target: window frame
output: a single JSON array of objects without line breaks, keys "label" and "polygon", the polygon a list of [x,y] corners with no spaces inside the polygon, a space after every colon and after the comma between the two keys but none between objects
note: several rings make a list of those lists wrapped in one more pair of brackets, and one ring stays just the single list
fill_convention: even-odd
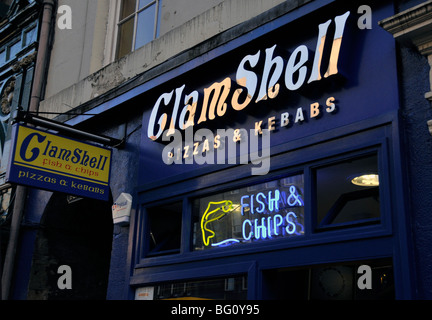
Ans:
[{"label": "window frame", "polygon": [[114,56],[116,60],[122,58],[118,56],[119,52],[120,28],[124,23],[133,18],[133,29],[132,42],[130,50],[128,53],[134,52],[137,48],[135,49],[137,31],[138,19],[138,15],[153,5],[155,5],[155,16],[153,28],[153,40],[157,38],[158,34],[159,24],[159,18],[160,6],[161,0],[152,0],[142,8],[139,8],[139,0],[136,0],[135,8],[134,12],[122,19],[120,19],[121,15],[121,8],[123,0],[116,0],[116,14],[115,33],[115,37]]},{"label": "window frame", "polygon": [[[384,137],[375,136],[372,129],[371,134],[355,133],[353,137],[362,137],[358,143],[353,142],[348,150],[342,144],[342,148],[335,141],[324,142],[319,152],[315,152],[314,158],[304,160],[300,155],[297,161],[287,164],[284,158],[287,153],[282,153],[271,161],[276,164],[274,169],[265,176],[254,176],[243,179],[231,180],[215,185],[210,182],[208,186],[169,198],[164,198],[163,194],[169,194],[169,191],[161,191],[168,186],[161,186],[161,189],[155,189],[161,198],[151,202],[139,201],[138,218],[138,228],[144,231],[146,207],[161,205],[183,199],[181,246],[179,253],[154,257],[148,256],[145,249],[147,241],[146,235],[140,234],[137,239],[135,269],[157,265],[172,264],[197,261],[241,254],[252,254],[274,250],[292,248],[297,250],[309,245],[325,245],[329,243],[365,239],[373,237],[389,236],[392,232],[391,219],[391,192],[389,188],[389,173],[388,164],[390,160],[388,156],[389,150],[388,140]],[[194,251],[192,246],[193,240],[192,203],[194,199],[229,190],[266,182],[298,174],[304,174],[304,223],[305,233],[300,237],[274,239],[267,241],[202,251]],[[349,225],[343,228],[330,228],[326,230],[318,230],[314,197],[315,197],[316,183],[314,179],[314,169],[327,165],[372,154],[376,152],[380,177],[380,203],[381,217],[378,223],[364,225],[360,224]],[[174,182],[168,188],[182,190],[187,189],[180,186],[185,182],[179,182],[179,186]],[[227,169],[228,171],[240,169],[235,167]],[[306,146],[302,155],[310,146]],[[237,176],[234,173],[225,176]]]},{"label": "window frame", "polygon": [[[407,228],[406,183],[408,178],[403,168],[404,161],[398,157],[402,151],[399,144],[399,118],[397,113],[391,113],[377,119],[371,119],[331,130],[322,134],[319,140],[306,138],[295,141],[289,141],[272,149],[272,170],[265,176],[250,176],[250,165],[231,165],[221,170],[214,166],[185,174],[180,177],[173,177],[137,186],[134,197],[136,212],[131,215],[131,230],[129,234],[130,243],[128,256],[129,282],[125,284],[128,297],[133,298],[135,288],[155,283],[192,279],[248,272],[248,299],[257,299],[261,297],[262,285],[262,270],[278,268],[299,267],[321,264],[328,264],[343,261],[364,261],[385,258],[393,259],[396,298],[412,296],[411,263],[409,249],[409,232]],[[312,182],[313,168],[370,152],[377,149],[380,180],[380,202],[383,207],[379,224],[307,234],[316,227],[312,218],[313,206],[305,207],[305,221],[306,235],[299,241],[292,239],[260,244],[254,244],[204,252],[189,252],[185,250],[190,243],[188,237],[192,232],[191,223],[184,223],[191,220],[191,200],[196,197],[218,192],[222,190],[271,180],[282,174],[287,175],[296,174],[304,170],[305,184],[305,203],[310,203],[313,196],[314,186]],[[161,204],[180,199],[184,200],[182,245],[180,254],[148,258],[143,253],[143,225],[145,206]],[[205,178],[201,181],[197,189],[197,179]]]},{"label": "window frame", "polygon": [[[380,159],[380,149],[372,147],[355,153],[351,155],[337,157],[336,155],[331,161],[316,165],[311,166],[312,173],[313,193],[316,202],[312,202],[313,210],[313,224],[314,228],[312,232],[316,233],[323,232],[328,232],[332,230],[355,228],[363,225],[367,226],[368,225],[380,224],[382,219],[382,213],[385,209],[381,200],[379,201],[380,213],[379,218],[371,218],[359,220],[354,220],[345,222],[331,223],[325,223],[325,220],[331,212],[327,212],[320,223],[318,220],[318,215],[316,194],[318,190],[317,171],[328,166],[336,165],[348,161],[354,161],[365,157],[376,156],[377,164],[377,168],[380,178],[380,184],[377,188],[380,195],[384,192],[381,180],[383,180],[385,174],[382,162],[385,159]],[[371,189],[360,190],[363,192],[373,190]],[[342,197],[346,197],[346,195],[341,195]]]},{"label": "window frame", "polygon": [[[161,204],[157,206],[145,206],[145,218],[146,220],[144,230],[145,230],[146,252],[146,257],[156,257],[161,256],[181,253],[182,245],[182,239],[181,239],[183,232],[183,214],[184,210],[183,205],[183,201],[184,200],[180,199],[176,201],[172,201]],[[153,209],[157,209],[159,207],[164,207],[172,205],[177,205],[178,203],[182,207],[181,211],[180,226],[180,239],[179,247],[174,249],[158,249],[160,250],[150,248],[150,239],[152,231],[151,230],[151,219],[150,214],[153,215],[154,213],[150,213]]]}]

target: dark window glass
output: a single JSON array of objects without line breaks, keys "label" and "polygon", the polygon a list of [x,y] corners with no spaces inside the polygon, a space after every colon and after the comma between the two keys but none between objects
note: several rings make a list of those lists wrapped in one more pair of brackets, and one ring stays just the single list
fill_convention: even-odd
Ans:
[{"label": "dark window glass", "polygon": [[127,17],[133,13],[135,12],[136,6],[136,0],[123,0],[121,6],[120,20],[121,20]]},{"label": "dark window glass", "polygon": [[380,213],[378,163],[376,154],[368,156],[360,157],[316,169],[316,206],[318,227],[341,226],[354,223],[357,224],[363,222],[367,223],[379,221]]},{"label": "dark window glass", "polygon": [[25,79],[23,91],[21,103],[21,108],[22,106],[23,110],[28,110],[30,95],[33,77],[34,67],[30,67],[32,68],[27,69],[26,76],[25,74]]},{"label": "dark window glass", "polygon": [[131,52],[133,40],[134,24],[134,19],[132,18],[128,20],[127,20],[120,25],[119,26],[118,52],[118,58],[120,58]]},{"label": "dark window glass", "polygon": [[149,208],[147,210],[149,237],[149,255],[156,254],[163,254],[176,253],[180,251],[181,237],[182,207],[182,202],[176,202],[176,203],[160,206]]},{"label": "dark window glass", "polygon": [[[146,299],[157,300],[173,299],[180,300],[184,300],[191,299],[195,300],[204,299],[231,300],[245,300],[247,297],[247,276],[234,276],[232,277],[218,278],[212,279],[194,280],[183,282],[166,283],[144,288],[145,296]],[[140,289],[137,289],[136,298],[140,298]]]},{"label": "dark window glass", "polygon": [[395,298],[394,289],[393,267],[391,261],[387,260],[376,260],[374,261],[366,261],[328,265],[322,265],[310,267],[292,268],[283,268],[263,271],[263,299],[322,300],[386,300]]}]

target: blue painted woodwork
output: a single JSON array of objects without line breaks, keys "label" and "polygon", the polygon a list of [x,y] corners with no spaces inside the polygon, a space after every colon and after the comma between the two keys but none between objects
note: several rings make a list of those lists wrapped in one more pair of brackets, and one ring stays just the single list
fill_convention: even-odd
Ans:
[{"label": "blue painted woodwork", "polygon": [[[356,10],[359,4],[337,2],[326,6],[323,2],[318,2],[289,13],[254,31],[225,44],[153,80],[154,87],[148,87],[141,94],[148,107],[144,110],[140,160],[141,168],[136,196],[136,211],[131,224],[129,261],[131,269],[130,276],[129,298],[133,298],[133,288],[158,283],[242,273],[248,274],[248,297],[252,299],[262,298],[262,271],[274,268],[312,265],[340,261],[354,261],[389,257],[394,262],[396,298],[414,297],[413,283],[415,275],[411,261],[411,240],[406,219],[407,189],[401,155],[398,78],[395,43],[391,36],[382,29],[362,30],[357,29]],[[185,84],[201,92],[207,86],[228,76],[234,79],[234,73],[241,58],[276,44],[289,52],[303,43],[314,51],[318,24],[351,10],[351,15],[345,31],[340,59],[343,77],[319,82],[303,90],[282,94],[273,100],[256,104],[245,109],[241,114],[230,117],[227,127],[253,129],[255,122],[286,111],[291,113],[299,107],[306,107],[315,102],[323,103],[327,97],[335,96],[339,112],[332,115],[324,114],[321,119],[311,119],[288,128],[281,128],[271,135],[271,172],[263,177],[250,175],[250,165],[165,165],[160,158],[164,145],[147,138],[147,126],[153,102],[163,93]],[[305,235],[294,239],[266,241],[248,245],[197,252],[191,251],[191,220],[190,200],[196,197],[300,172],[305,174]],[[368,225],[316,233],[314,218],[313,168],[337,160],[342,160],[371,151],[378,152],[380,172],[381,219],[379,224]],[[151,257],[146,256],[146,206],[184,200],[181,254]],[[393,15],[393,5],[373,6],[374,22]]]}]

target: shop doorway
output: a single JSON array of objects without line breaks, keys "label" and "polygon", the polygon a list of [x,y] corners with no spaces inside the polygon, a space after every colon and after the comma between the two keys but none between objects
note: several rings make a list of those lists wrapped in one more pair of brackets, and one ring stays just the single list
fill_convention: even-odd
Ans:
[{"label": "shop doorway", "polygon": [[54,193],[47,205],[41,221],[41,227],[37,234],[28,291],[28,299],[33,300],[100,300],[106,298],[112,242],[113,225],[111,212],[112,198],[107,202],[92,199],[78,198],[58,193]]}]

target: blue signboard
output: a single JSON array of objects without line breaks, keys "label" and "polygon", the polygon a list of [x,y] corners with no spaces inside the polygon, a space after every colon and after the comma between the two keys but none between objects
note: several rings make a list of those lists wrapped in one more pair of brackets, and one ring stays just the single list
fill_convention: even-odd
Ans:
[{"label": "blue signboard", "polygon": [[[141,142],[141,168],[139,181],[144,184],[171,176],[192,174],[198,169],[210,172],[223,167],[217,165],[242,164],[263,165],[264,159],[281,150],[287,150],[287,145],[302,140],[297,146],[305,145],[307,138],[312,142],[319,141],[322,133],[379,117],[394,112],[399,106],[394,39],[390,34],[378,26],[377,22],[393,14],[392,7],[375,4],[371,7],[373,13],[371,28],[359,28],[359,21],[364,18],[358,12],[358,5],[353,5],[349,2],[339,3],[308,14],[308,18],[289,13],[253,32],[247,33],[201,57],[196,58],[161,76],[157,79],[142,86],[142,93],[136,99],[141,99],[146,107],[143,117],[143,130]],[[254,152],[253,143],[255,138],[268,139],[268,145],[263,154]],[[244,162],[240,155],[250,156]],[[229,144],[234,141],[236,146],[231,149]],[[237,148],[234,156],[229,152]],[[269,166],[263,174],[273,169]],[[254,154],[263,156],[253,159]],[[150,166],[156,170],[146,170]],[[267,142],[259,140],[260,145]]]}]

